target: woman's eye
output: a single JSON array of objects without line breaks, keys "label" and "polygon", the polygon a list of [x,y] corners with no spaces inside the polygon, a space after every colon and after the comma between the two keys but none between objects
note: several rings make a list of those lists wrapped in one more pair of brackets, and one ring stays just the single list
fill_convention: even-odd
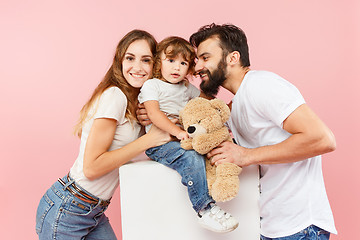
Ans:
[{"label": "woman's eye", "polygon": [[152,60],[148,58],[146,58],[142,60],[144,63],[150,63]]},{"label": "woman's eye", "polygon": [[125,59],[129,61],[133,61],[134,59],[134,57],[129,56],[128,55]]}]

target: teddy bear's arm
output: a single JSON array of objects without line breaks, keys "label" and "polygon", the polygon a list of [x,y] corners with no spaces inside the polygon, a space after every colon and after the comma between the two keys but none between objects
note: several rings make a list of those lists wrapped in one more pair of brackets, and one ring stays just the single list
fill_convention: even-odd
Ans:
[{"label": "teddy bear's arm", "polygon": [[222,128],[218,130],[211,133],[199,135],[193,139],[192,143],[194,150],[201,154],[205,154],[209,152],[221,143],[231,138],[228,130],[226,127],[222,127]]}]

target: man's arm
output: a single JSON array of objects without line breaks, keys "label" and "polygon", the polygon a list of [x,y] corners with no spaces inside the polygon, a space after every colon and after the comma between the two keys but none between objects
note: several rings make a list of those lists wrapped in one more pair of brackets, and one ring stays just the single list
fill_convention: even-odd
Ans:
[{"label": "man's arm", "polygon": [[278,144],[251,149],[245,148],[229,142],[224,142],[217,148],[211,151],[208,155],[208,157],[214,156],[211,163],[219,164],[223,162],[232,162],[242,167],[254,164],[273,164],[295,162],[319,155],[329,152],[334,151],[336,147],[335,137],[331,131],[307,105],[303,104],[296,109],[283,123],[283,129],[292,134],[288,139]]}]

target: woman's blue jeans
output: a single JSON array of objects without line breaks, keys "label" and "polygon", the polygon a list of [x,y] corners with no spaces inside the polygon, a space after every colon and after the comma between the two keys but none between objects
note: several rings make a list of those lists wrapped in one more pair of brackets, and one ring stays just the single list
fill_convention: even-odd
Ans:
[{"label": "woman's blue jeans", "polygon": [[181,183],[186,186],[188,190],[188,194],[194,210],[198,212],[206,207],[210,203],[215,202],[210,196],[208,192],[208,188],[206,176],[205,161],[204,157],[193,150],[187,150],[181,149],[180,142],[172,141],[157,147],[151,148],[146,151],[147,156],[156,161],[170,168],[175,170],[182,176]]},{"label": "woman's blue jeans", "polygon": [[287,236],[288,237],[273,238],[269,238],[262,236],[261,235],[261,240],[328,240],[330,237],[330,233],[314,225],[312,225],[293,235]]},{"label": "woman's blue jeans", "polygon": [[[103,212],[108,208],[99,204],[96,205],[85,202],[72,195],[62,184],[57,181],[46,192],[41,199],[37,210],[36,219],[36,231],[40,240],[45,239],[70,240],[81,239],[93,240],[98,239],[109,240],[113,240],[117,239],[108,219]],[[66,176],[61,179],[66,183],[69,184],[74,181],[69,182]],[[97,198],[83,189],[80,189],[92,197]],[[76,191],[73,187],[72,189]]]}]

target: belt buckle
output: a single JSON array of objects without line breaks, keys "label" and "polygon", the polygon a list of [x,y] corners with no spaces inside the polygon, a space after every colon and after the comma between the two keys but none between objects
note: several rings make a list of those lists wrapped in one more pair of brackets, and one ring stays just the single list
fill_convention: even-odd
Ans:
[{"label": "belt buckle", "polygon": [[109,203],[108,201],[100,200],[99,200],[100,202],[100,206],[105,207],[106,207],[110,204]]}]

